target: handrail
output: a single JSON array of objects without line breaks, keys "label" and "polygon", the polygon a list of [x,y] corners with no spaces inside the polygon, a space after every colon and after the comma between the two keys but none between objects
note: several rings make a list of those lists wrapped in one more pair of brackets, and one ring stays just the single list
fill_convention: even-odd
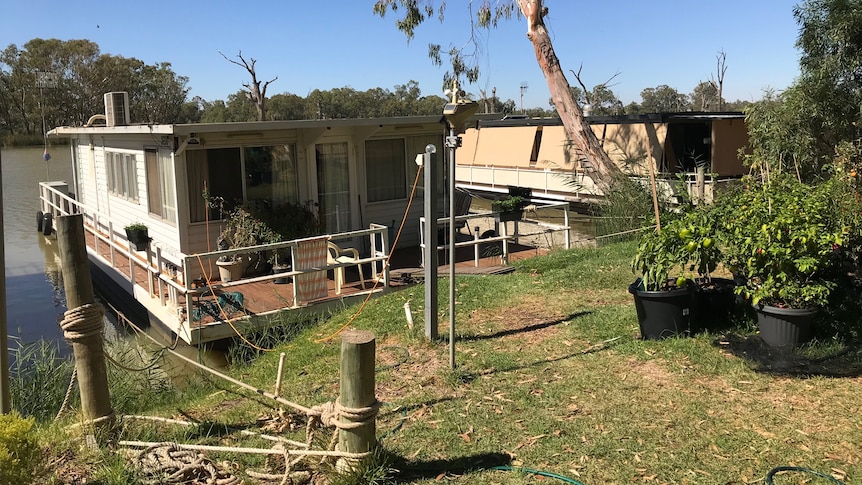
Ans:
[{"label": "handrail", "polygon": [[[388,226],[371,223],[369,228],[328,235],[329,239],[336,241],[369,236],[372,240],[371,256],[347,263],[327,263],[319,267],[288,271],[229,282],[216,282],[205,288],[195,288],[191,276],[199,260],[210,260],[228,256],[289,248],[294,251],[302,242],[320,237],[318,236],[234,249],[207,252],[189,255],[173,249],[172,257],[165,257],[157,241],[147,248],[145,258],[132,249],[133,245],[127,241],[125,234],[114,231],[112,222],[102,222],[98,213],[57,188],[65,183],[40,182],[40,205],[43,211],[58,217],[80,212],[85,218],[85,230],[93,236],[95,247],[88,245],[88,252],[115,268],[114,254],[122,255],[129,261],[128,276],[119,271],[123,278],[134,286],[148,292],[152,298],[158,298],[162,307],[170,303],[179,307],[184,306],[186,315],[176,314],[179,326],[177,331],[189,335],[189,327],[183,327],[183,323],[198,304],[193,297],[212,290],[330,270],[358,264],[371,264],[376,276],[379,263],[385,287],[388,287],[388,263],[389,255]],[[140,285],[136,279],[135,273],[141,269],[146,272],[148,284]],[[99,251],[104,244],[108,247],[109,261]],[[175,275],[168,269],[171,265],[177,270]],[[185,305],[178,300],[185,297]],[[294,298],[297,290],[294,284]],[[295,297],[293,305],[298,305]],[[282,309],[273,307],[272,311]],[[163,294],[167,289],[168,297]]]}]

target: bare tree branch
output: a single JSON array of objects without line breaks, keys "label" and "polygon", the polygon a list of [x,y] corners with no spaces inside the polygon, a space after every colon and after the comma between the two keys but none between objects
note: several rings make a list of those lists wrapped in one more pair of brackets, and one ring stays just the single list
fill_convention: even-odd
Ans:
[{"label": "bare tree branch", "polygon": [[256,104],[258,115],[258,121],[265,121],[266,115],[266,91],[268,86],[273,82],[278,79],[278,76],[268,81],[262,83],[257,78],[255,67],[256,59],[253,58],[245,59],[239,50],[237,57],[239,61],[229,58],[222,52],[218,51],[221,56],[226,60],[245,69],[250,74],[252,79],[251,83],[243,83],[242,86],[248,90],[251,95],[251,98]]}]

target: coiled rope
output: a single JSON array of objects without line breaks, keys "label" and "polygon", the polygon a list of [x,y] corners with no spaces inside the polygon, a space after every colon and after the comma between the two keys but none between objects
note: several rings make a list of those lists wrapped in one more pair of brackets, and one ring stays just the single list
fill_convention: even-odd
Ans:
[{"label": "coiled rope", "polygon": [[76,342],[91,336],[98,335],[102,333],[104,326],[104,307],[97,303],[90,303],[68,310],[64,313],[64,317],[60,324],[61,328],[64,332],[65,339],[70,342]]}]

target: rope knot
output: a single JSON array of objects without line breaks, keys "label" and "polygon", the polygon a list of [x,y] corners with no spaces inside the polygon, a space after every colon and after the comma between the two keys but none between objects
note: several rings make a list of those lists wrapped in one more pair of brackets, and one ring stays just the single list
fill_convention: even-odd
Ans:
[{"label": "rope knot", "polygon": [[375,419],[382,404],[376,400],[369,406],[360,408],[348,408],[341,405],[339,401],[331,401],[311,407],[312,412],[308,415],[317,420],[325,427],[335,427],[339,429],[355,429]]},{"label": "rope knot", "polygon": [[91,336],[100,334],[104,326],[104,307],[97,303],[90,303],[68,310],[64,313],[64,317],[60,324],[61,328],[64,332],[65,339],[71,342],[79,341]]}]

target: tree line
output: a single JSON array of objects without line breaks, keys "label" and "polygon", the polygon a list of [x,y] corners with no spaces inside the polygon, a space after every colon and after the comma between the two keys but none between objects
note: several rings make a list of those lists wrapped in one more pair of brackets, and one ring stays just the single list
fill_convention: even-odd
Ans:
[{"label": "tree line", "polygon": [[[101,53],[97,43],[87,40],[35,39],[19,47],[12,43],[0,53],[0,142],[11,143],[41,142],[45,130],[60,126],[81,126],[93,115],[104,112],[103,93],[114,91],[129,92],[131,120],[136,123],[177,123],[254,121],[258,119],[257,105],[247,90],[240,89],[223,100],[206,100],[197,96],[189,99],[189,78],[174,72],[169,62],[147,64],[139,59]],[[348,86],[326,90],[313,90],[304,97],[286,92],[267,97],[266,120],[283,120],[384,117],[439,114],[446,99],[438,95],[423,96],[418,83],[411,80],[392,89],[378,88],[361,91]],[[670,111],[715,111],[719,105],[725,110],[741,109],[744,102],[720,103],[714,82],[702,82],[689,94],[683,94],[666,85],[644,89],[641,93],[642,101],[624,106],[606,83],[590,89],[571,87],[574,98],[582,106],[589,102],[593,115],[607,115]],[[481,91],[472,97],[479,102],[481,112],[508,114],[521,112],[513,99],[503,100]],[[554,107],[550,102],[548,108],[528,108],[522,113],[534,117],[556,117]]]}]

